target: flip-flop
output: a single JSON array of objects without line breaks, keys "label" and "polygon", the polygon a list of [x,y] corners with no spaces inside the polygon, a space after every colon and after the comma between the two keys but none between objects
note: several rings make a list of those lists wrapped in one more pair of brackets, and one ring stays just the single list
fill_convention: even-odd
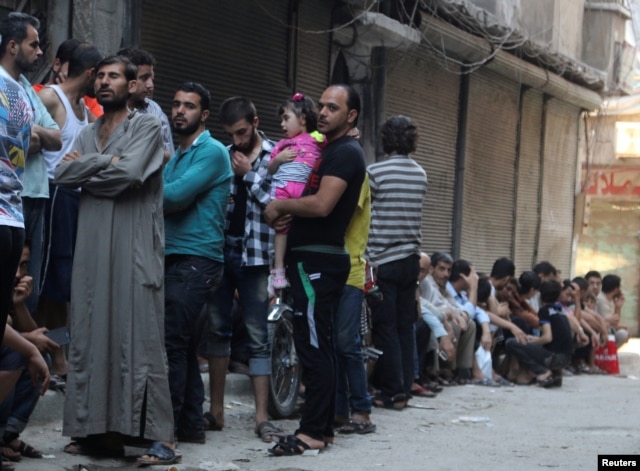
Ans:
[{"label": "flip-flop", "polygon": [[124,449],[120,450],[111,450],[86,444],[81,441],[72,441],[64,447],[63,452],[73,455],[77,455],[99,457],[119,458],[124,457]]},{"label": "flip-flop", "polygon": [[294,435],[290,435],[285,437],[281,437],[277,444],[272,448],[267,451],[274,456],[292,456],[304,454],[306,450],[311,450],[311,447],[305,442]]},{"label": "flip-flop", "polygon": [[258,425],[254,431],[256,435],[260,437],[262,441],[266,443],[270,443],[274,441],[272,437],[279,437],[283,434],[284,430],[268,421],[263,421]]},{"label": "flip-flop", "polygon": [[365,434],[372,433],[376,431],[376,425],[370,422],[362,422],[351,419],[338,429],[338,432],[342,434]]},{"label": "flip-flop", "polygon": [[499,387],[500,387],[500,384],[488,378],[481,378],[483,379],[475,380],[465,383],[467,384],[480,386]]},{"label": "flip-flop", "polygon": [[420,386],[416,386],[411,389],[411,395],[413,396],[424,397],[432,398],[437,397],[436,393],[424,387]]},{"label": "flip-flop", "polygon": [[0,456],[2,457],[3,461],[7,461],[18,462],[21,460],[21,454],[12,448],[7,445],[0,447]]},{"label": "flip-flop", "polygon": [[[161,465],[169,465],[177,463],[181,461],[182,455],[175,450],[159,441],[155,441],[143,454],[143,455],[137,458],[137,463],[142,466]],[[144,458],[145,455],[156,459]]]},{"label": "flip-flop", "polygon": [[207,412],[203,414],[203,417],[205,429],[205,430],[212,431],[221,431],[223,428],[223,426],[219,425],[217,421],[213,415],[209,412]]},{"label": "flip-flop", "polygon": [[19,443],[18,447],[11,446],[9,443],[5,442],[5,447],[15,452],[24,457],[31,458],[41,458],[43,457],[42,453],[30,445],[29,445],[23,441],[18,439]]}]

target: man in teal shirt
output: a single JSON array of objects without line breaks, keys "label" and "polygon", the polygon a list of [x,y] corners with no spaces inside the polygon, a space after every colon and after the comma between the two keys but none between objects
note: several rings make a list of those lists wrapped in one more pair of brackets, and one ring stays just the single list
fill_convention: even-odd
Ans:
[{"label": "man in teal shirt", "polygon": [[197,360],[197,321],[208,296],[219,284],[223,271],[224,224],[232,174],[227,150],[220,142],[212,138],[204,123],[209,115],[210,93],[198,83],[187,82],[179,86],[172,102],[171,127],[178,136],[179,147],[164,168],[165,259],[165,338],[169,369],[169,380],[177,438],[181,442],[205,443],[205,436],[202,409],[204,389]]}]

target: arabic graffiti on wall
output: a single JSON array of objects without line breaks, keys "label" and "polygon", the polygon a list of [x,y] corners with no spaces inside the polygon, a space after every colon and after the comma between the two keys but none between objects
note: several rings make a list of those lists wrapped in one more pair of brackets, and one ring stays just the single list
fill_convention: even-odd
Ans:
[{"label": "arabic graffiti on wall", "polygon": [[[590,169],[588,175],[586,183],[584,186],[586,194],[592,196],[621,196],[636,197],[640,198],[640,167],[610,167],[606,168]],[[586,171],[583,168],[583,183],[585,180]]]}]

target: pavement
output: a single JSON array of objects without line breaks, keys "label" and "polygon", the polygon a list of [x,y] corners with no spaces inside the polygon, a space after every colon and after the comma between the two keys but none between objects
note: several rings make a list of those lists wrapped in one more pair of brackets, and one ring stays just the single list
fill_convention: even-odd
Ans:
[{"label": "pavement", "polygon": [[[619,351],[620,376],[583,375],[565,377],[562,388],[547,390],[532,386],[491,388],[476,386],[462,386],[447,388],[434,399],[413,398],[410,407],[401,412],[374,408],[372,419],[378,426],[377,433],[365,435],[338,435],[333,445],[323,452],[296,457],[274,458],[266,452],[271,445],[260,441],[254,433],[253,402],[249,377],[230,373],[227,378],[224,431],[208,432],[206,445],[181,444],[183,462],[174,469],[185,471],[267,470],[300,471],[346,469],[350,471],[389,470],[498,470],[554,468],[597,470],[597,454],[640,454],[640,436],[637,415],[640,392],[640,339],[633,339]],[[136,462],[68,455],[61,450],[70,439],[61,436],[64,395],[50,390],[40,401],[29,425],[21,438],[45,453],[46,458],[37,460],[24,458],[15,469],[24,471],[136,469]],[[274,421],[290,434],[296,429],[296,419]],[[149,469],[168,469],[160,465]]]}]

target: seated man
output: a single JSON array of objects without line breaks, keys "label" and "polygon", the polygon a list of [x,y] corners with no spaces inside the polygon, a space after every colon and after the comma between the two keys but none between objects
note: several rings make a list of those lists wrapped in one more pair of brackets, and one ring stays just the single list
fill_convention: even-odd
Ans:
[{"label": "seated man", "polygon": [[627,342],[629,338],[629,331],[628,327],[620,323],[621,315],[621,310],[625,301],[625,297],[621,290],[621,281],[620,277],[614,274],[608,274],[602,280],[602,291],[597,295],[596,306],[596,310],[605,320],[609,327],[610,333],[615,334],[616,344],[618,348]]},{"label": "seated man", "polygon": [[570,364],[573,351],[573,331],[577,334],[579,342],[583,343],[586,337],[579,327],[565,312],[559,302],[563,285],[553,279],[542,283],[540,289],[540,296],[543,306],[538,313],[542,332],[541,336],[527,336],[528,343],[521,343],[514,339],[508,339],[505,344],[507,352],[515,356],[519,362],[521,367],[528,369],[534,376],[540,386],[545,388],[561,386],[562,382],[561,370]]},{"label": "seated man", "polygon": [[[420,269],[418,281],[419,317],[415,324],[416,344],[415,380],[412,386],[412,395],[432,397],[443,388],[427,378],[437,374],[439,370],[438,357],[444,361],[455,358],[456,351],[452,339],[454,335],[445,313],[437,308],[429,301],[420,295],[420,286],[424,283],[430,267],[430,257],[425,253],[420,253]],[[429,358],[433,358],[428,365]]]},{"label": "seated man", "polygon": [[475,323],[470,322],[471,318],[470,314],[461,309],[446,288],[450,276],[453,259],[449,254],[437,252],[431,256],[431,264],[430,273],[420,285],[420,295],[448,316],[453,330],[452,341],[456,347],[456,354],[454,358],[449,358],[447,362],[455,374],[454,382],[458,384],[465,384],[471,377],[471,371],[473,363],[476,328]]},{"label": "seated man", "polygon": [[[2,454],[10,460],[19,460],[21,456],[32,458],[41,458],[42,454],[29,445],[21,441],[19,437],[24,430],[31,414],[35,408],[39,398],[39,387],[33,385],[28,371],[23,370],[14,388],[10,394],[0,406],[0,428],[4,427]],[[13,304],[10,321],[15,329],[34,345],[43,353],[50,353],[60,346],[43,334],[47,328],[38,328],[26,305],[27,300],[31,293],[32,285],[32,279],[27,272],[30,260],[30,248],[28,240],[23,249],[15,280],[12,300]]]}]

